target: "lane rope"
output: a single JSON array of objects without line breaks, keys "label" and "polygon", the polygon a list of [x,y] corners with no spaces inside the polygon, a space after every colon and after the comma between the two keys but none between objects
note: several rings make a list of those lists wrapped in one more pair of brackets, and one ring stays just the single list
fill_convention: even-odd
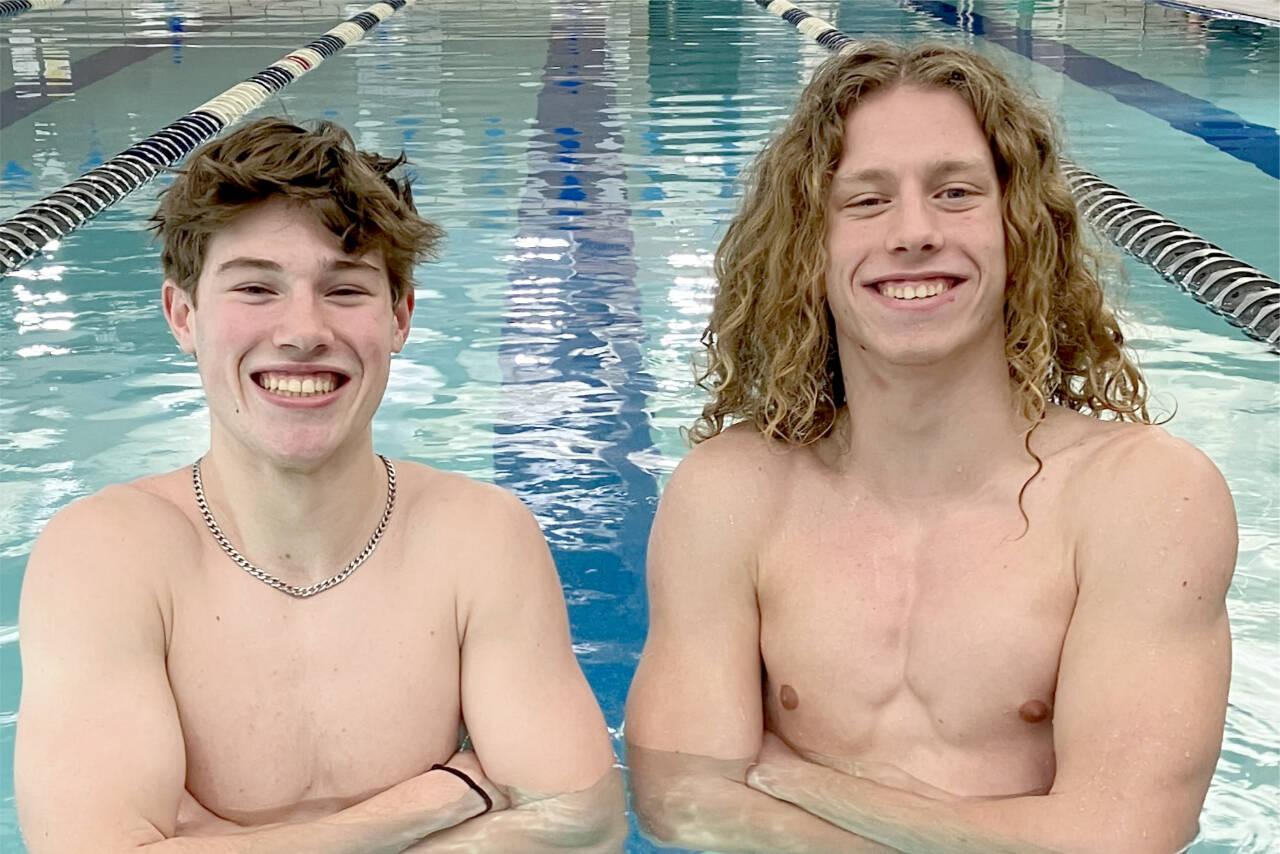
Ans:
[{"label": "lane rope", "polygon": [[0,18],[17,16],[29,11],[52,9],[66,4],[70,0],[0,0]]},{"label": "lane rope", "polygon": [[210,100],[175,121],[0,224],[0,277],[6,276],[30,262],[50,243],[60,239],[109,207],[148,183],[161,171],[179,162],[201,144],[237,122],[267,99],[348,46],[359,41],[379,23],[416,0],[384,0],[369,7]]},{"label": "lane rope", "polygon": [[[1084,220],[1124,251],[1138,259],[1253,338],[1263,343],[1273,352],[1280,353],[1280,283],[1161,214],[1142,205],[1112,185],[1063,158],[1061,163],[1069,187]],[[784,0],[753,0],[756,5],[784,20],[813,41],[835,53],[850,49],[858,43],[828,22]]]}]

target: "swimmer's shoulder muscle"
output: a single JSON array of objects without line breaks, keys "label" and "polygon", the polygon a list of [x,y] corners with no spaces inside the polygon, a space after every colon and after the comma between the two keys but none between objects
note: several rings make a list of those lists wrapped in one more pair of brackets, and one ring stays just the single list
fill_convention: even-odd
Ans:
[{"label": "swimmer's shoulder muscle", "polygon": [[199,548],[191,518],[168,498],[168,486],[182,477],[181,472],[105,489],[56,513],[36,542],[24,576],[19,615],[24,681],[15,740],[15,790],[20,821],[35,851],[97,850],[87,842],[114,828],[136,843],[158,841],[171,831],[185,772],[182,734],[165,665],[173,619],[169,579],[198,560]]},{"label": "swimmer's shoulder muscle", "polygon": [[[1097,436],[1071,484],[1071,506],[1075,513],[1082,555],[1094,558],[1080,563],[1077,571],[1112,563],[1101,558],[1106,550],[1122,555],[1126,549],[1119,539],[1132,538],[1152,550],[1167,551],[1194,537],[1206,552],[1196,565],[1209,576],[1204,579],[1225,592],[1233,567],[1238,537],[1233,502],[1225,479],[1212,461],[1194,445],[1173,436],[1157,425],[1114,425]],[[1146,565],[1158,572],[1160,564],[1128,562],[1119,568]]]},{"label": "swimmer's shoulder muscle", "polygon": [[1057,770],[1052,794],[1079,799],[1082,809],[1099,812],[1118,791],[1130,802],[1136,824],[1159,832],[1151,840],[1170,850],[1194,837],[1197,816],[1218,758],[1230,671],[1230,638],[1225,601],[1236,558],[1236,523],[1231,498],[1222,475],[1203,453],[1156,426],[1123,425],[1122,429],[1098,430],[1070,483],[1064,509],[1076,527],[1074,562],[1079,593],[1061,655],[1053,723]]},{"label": "swimmer's shoulder muscle", "polygon": [[758,545],[765,526],[773,516],[797,456],[805,451],[766,438],[750,425],[737,424],[695,446],[678,465],[664,491],[655,525],[655,535],[665,529],[697,531],[729,548]]},{"label": "swimmer's shoulder muscle", "polygon": [[185,563],[199,559],[200,544],[193,520],[175,501],[179,482],[189,485],[189,468],[122,484],[111,485],[91,495],[74,501],[53,516],[35,542],[24,578],[24,589],[42,584],[106,585],[119,596],[132,587],[136,593],[148,588],[152,593],[165,586],[164,574]]},{"label": "swimmer's shoulder muscle", "polygon": [[735,426],[695,446],[679,465],[663,493],[650,536],[646,577],[650,610],[650,624],[644,651],[631,687],[627,707],[627,740],[633,747],[739,761],[758,754],[763,732],[756,583],[759,550],[767,534],[790,457],[747,426]]}]

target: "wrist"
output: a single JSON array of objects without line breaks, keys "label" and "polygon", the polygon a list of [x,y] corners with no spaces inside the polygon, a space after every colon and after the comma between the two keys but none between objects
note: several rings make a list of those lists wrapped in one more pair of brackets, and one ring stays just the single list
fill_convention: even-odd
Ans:
[{"label": "wrist", "polygon": [[472,803],[478,802],[481,808],[479,812],[475,813],[470,817],[482,815],[492,810],[494,805],[492,797],[478,782],[465,772],[450,765],[437,763],[431,766],[430,771],[447,775],[454,778],[465,787],[470,794]]}]

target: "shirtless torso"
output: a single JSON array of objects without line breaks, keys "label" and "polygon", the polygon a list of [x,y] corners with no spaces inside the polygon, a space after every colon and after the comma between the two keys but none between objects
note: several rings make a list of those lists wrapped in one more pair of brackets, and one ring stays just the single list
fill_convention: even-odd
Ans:
[{"label": "shirtless torso", "polygon": [[[595,703],[570,651],[556,576],[536,522],[520,502],[500,489],[413,463],[398,462],[396,512],[372,556],[342,584],[309,599],[295,600],[243,572],[218,548],[195,507],[189,468],[107,489],[56,516],[33,553],[24,590],[24,651],[31,673],[25,686],[19,755],[20,805],[33,851],[81,850],[86,840],[102,841],[100,850],[190,836],[223,836],[284,825],[303,828],[354,807],[350,833],[285,836],[227,851],[399,851],[426,829],[452,826],[476,812],[480,801],[452,776],[428,772],[433,764],[451,762],[481,780],[503,807],[568,791],[564,813],[545,800],[536,812],[505,822],[497,836],[480,824],[457,827],[452,850],[543,849],[520,834],[581,838],[574,822],[598,809],[607,817],[617,802],[616,781],[605,774],[611,755]],[[225,506],[212,494],[209,502],[234,543],[238,533]],[[457,753],[464,723],[474,740],[476,760]],[[382,509],[375,501],[358,524],[371,531]],[[613,850],[616,820],[608,817],[601,850]],[[65,732],[87,732],[69,752]]]},{"label": "shirtless torso", "polygon": [[[193,152],[164,196],[155,220],[164,242],[161,303],[178,345],[195,360],[210,411],[209,449],[199,467],[209,510],[242,558],[286,586],[320,589],[298,599],[241,569],[221,550],[198,509],[191,467],[106,489],[59,511],[37,540],[24,576],[20,623],[24,681],[15,748],[15,787],[22,830],[33,854],[200,851],[204,854],[386,854],[467,851],[617,850],[625,830],[620,784],[602,715],[573,653],[559,577],[536,520],[514,495],[407,461],[393,474],[374,453],[371,423],[413,324],[413,264],[431,254],[441,232],[415,211],[408,183],[392,174],[402,160],[359,151],[345,130],[323,121],[312,129],[264,117]],[[475,750],[458,750],[463,725]]]},{"label": "shirtless torso", "polygon": [[156,528],[169,531],[173,556],[163,563],[138,566],[154,590],[163,623],[168,676],[185,743],[187,791],[212,812],[242,825],[258,825],[330,814],[447,760],[457,750],[460,719],[460,602],[474,573],[484,539],[460,536],[467,520],[456,517],[460,503],[501,505],[510,499],[495,490],[417,464],[398,463],[398,498],[393,523],[371,558],[339,587],[304,602],[294,600],[243,573],[215,544],[193,504],[189,469],[135,483],[127,500],[148,506]]},{"label": "shirtless torso", "polygon": [[650,632],[628,703],[627,733],[640,823],[661,838],[724,851],[992,854],[1171,852],[1190,841],[1221,742],[1231,645],[1224,602],[1235,555],[1234,515],[1223,478],[1201,453],[1146,422],[1145,388],[1080,254],[1070,198],[1045,175],[1023,187],[1010,176],[1052,163],[1050,131],[983,60],[950,47],[861,44],[822,66],[780,136],[759,156],[754,183],[716,256],[720,289],[707,334],[711,399],[695,429],[701,440],[672,476],[657,514],[649,549]]},{"label": "shirtless torso", "polygon": [[765,688],[768,725],[803,755],[828,766],[933,796],[1006,796],[1047,792],[1055,779],[1052,713],[1059,658],[1076,597],[1074,526],[1078,482],[1088,476],[1086,462],[1110,444],[1139,431],[1060,412],[1037,430],[1035,445],[1045,464],[1028,486],[1022,502],[1029,524],[1017,513],[1017,492],[1036,467],[1030,458],[993,484],[976,483],[967,498],[892,506],[833,476],[820,448],[760,453],[774,485],[759,555],[760,648],[767,680]]},{"label": "shirtless torso", "polygon": [[[1100,421],[1055,408],[1032,435],[1043,469],[1020,448],[957,492],[953,485],[905,500],[879,495],[843,463],[832,438],[811,447],[784,447],[741,425],[699,445],[677,471],[664,496],[650,547],[651,631],[629,701],[627,738],[638,812],[661,839],[731,851],[849,852],[926,851],[1036,852],[1113,850],[1087,839],[1100,805],[1124,811],[1116,832],[1150,834],[1150,851],[1171,852],[1199,805],[1216,753],[1229,650],[1222,602],[1233,541],[1229,504],[1219,476],[1201,455],[1156,427]],[[1168,539],[1181,511],[1188,529],[1219,531],[1221,537],[1188,537],[1176,562],[1159,546],[1150,565],[1134,557],[1128,543]],[[1146,509],[1180,494],[1172,516]],[[1008,842],[1039,836],[1052,841],[1048,847]],[[1163,744],[1175,732],[1186,748],[1171,752]]]}]

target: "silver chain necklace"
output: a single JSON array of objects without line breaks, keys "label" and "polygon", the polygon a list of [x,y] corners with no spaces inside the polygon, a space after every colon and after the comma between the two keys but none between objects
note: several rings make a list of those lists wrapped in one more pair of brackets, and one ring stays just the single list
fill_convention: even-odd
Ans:
[{"label": "silver chain necklace", "polygon": [[196,503],[202,517],[215,540],[230,559],[252,576],[274,588],[297,598],[308,598],[339,584],[352,574],[376,549],[390,521],[396,498],[396,481],[394,465],[387,457],[378,454],[387,472],[387,498],[383,513],[372,535],[362,551],[341,571],[327,579],[307,587],[299,587],[291,585],[255,566],[233,546],[216,521],[209,507],[204,493],[200,471],[202,458],[196,460],[192,467],[192,478]]}]

